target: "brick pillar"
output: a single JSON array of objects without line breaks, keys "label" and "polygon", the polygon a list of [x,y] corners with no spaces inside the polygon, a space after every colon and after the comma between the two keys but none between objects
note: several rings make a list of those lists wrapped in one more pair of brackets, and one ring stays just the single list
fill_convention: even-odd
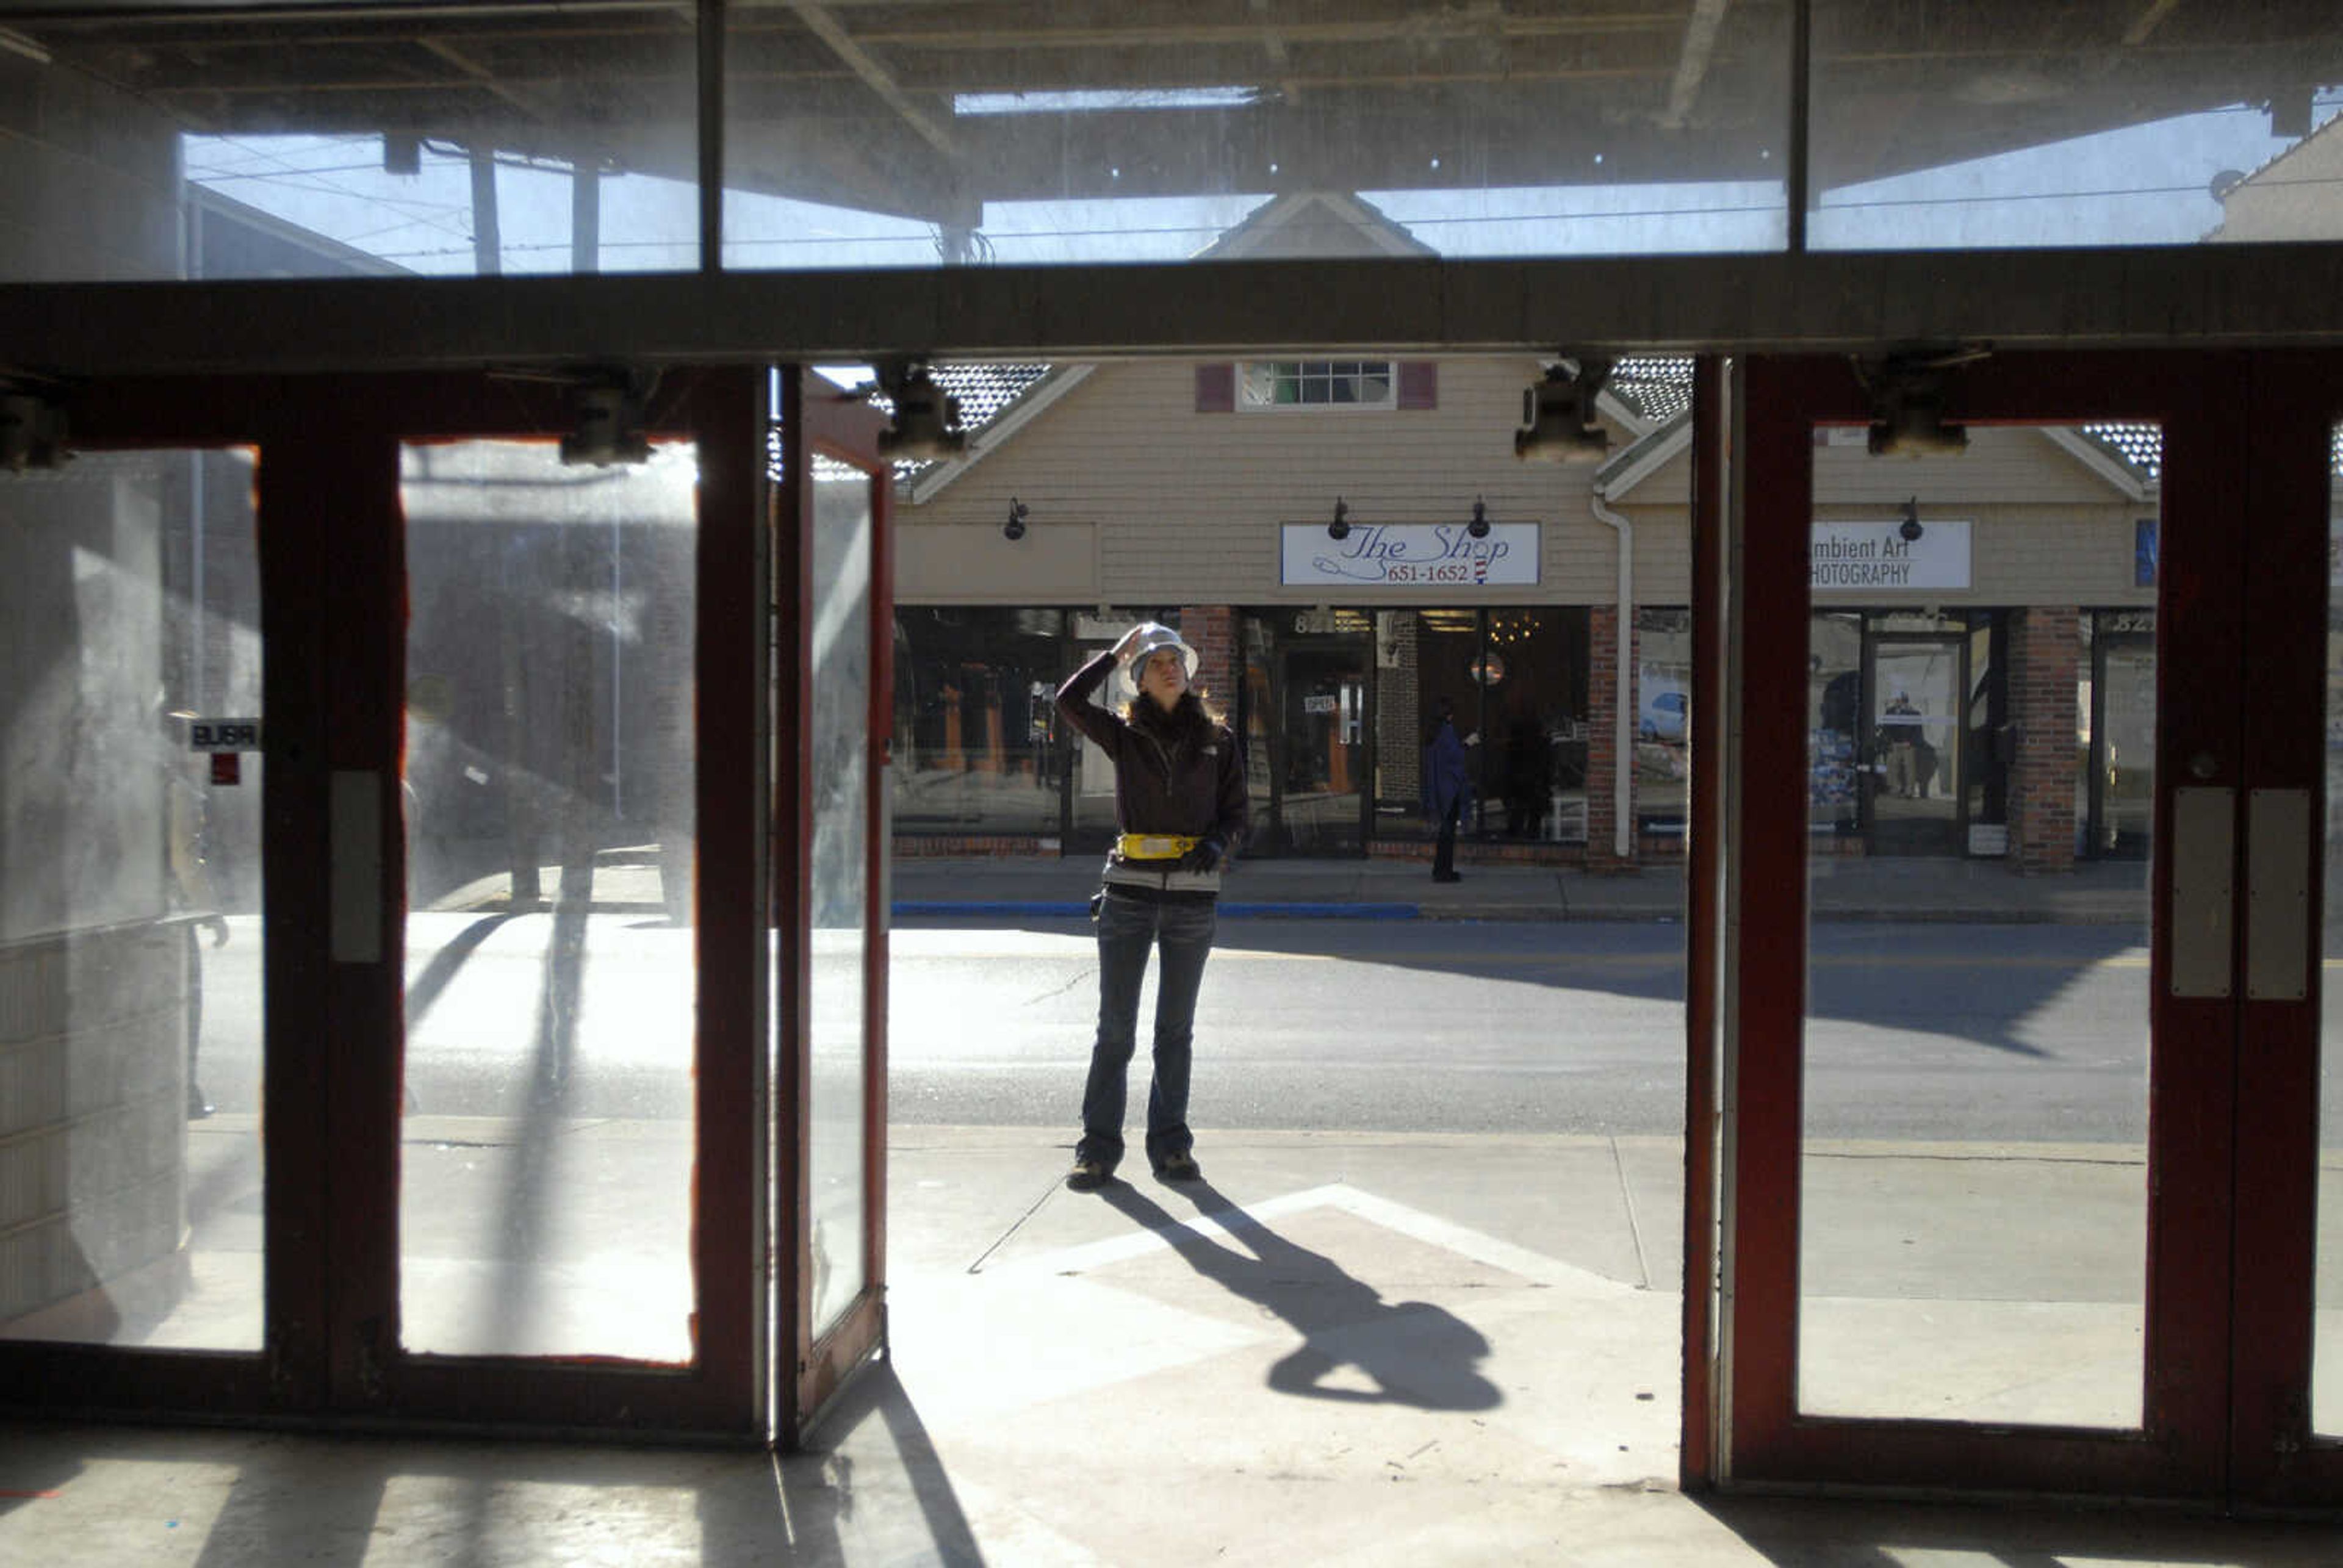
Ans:
[{"label": "brick pillar", "polygon": [[2022,875],[2072,872],[2075,862],[2077,685],[2080,648],[2078,612],[2072,608],[2035,608],[2012,612],[2008,678],[2011,719],[2017,738],[2009,786],[2010,853]]},{"label": "brick pillar", "polygon": [[[1590,609],[1588,694],[1587,831],[1586,859],[1590,868],[1633,869],[1638,859],[1637,840],[1631,828],[1626,859],[1620,859],[1614,849],[1615,827],[1623,809],[1634,822],[1634,783],[1631,767],[1627,800],[1620,803],[1614,795],[1617,751],[1615,742],[1619,694],[1616,650],[1619,608],[1597,605]],[[1634,634],[1631,631],[1630,658],[1635,654]]]},{"label": "brick pillar", "polygon": [[1197,649],[1200,658],[1194,682],[1233,716],[1235,709],[1239,665],[1236,609],[1228,606],[1183,607],[1179,613],[1182,638]]}]

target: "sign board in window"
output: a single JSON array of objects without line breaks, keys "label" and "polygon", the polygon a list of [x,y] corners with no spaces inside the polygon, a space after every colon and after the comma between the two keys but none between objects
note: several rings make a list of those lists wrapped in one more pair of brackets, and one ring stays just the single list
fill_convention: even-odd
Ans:
[{"label": "sign board in window", "polygon": [[1814,590],[1871,593],[1912,590],[1966,589],[1971,586],[1970,523],[1966,520],[1932,520],[1924,524],[1916,539],[1903,538],[1904,521],[1815,523],[1811,529],[1810,585]]},{"label": "sign board in window", "polygon": [[1323,522],[1282,526],[1282,583],[1287,586],[1428,588],[1447,590],[1535,585],[1539,580],[1539,524],[1491,524],[1486,537],[1473,538],[1467,524],[1351,524],[1346,538],[1331,538]]},{"label": "sign board in window", "polygon": [[262,750],[262,721],[257,718],[216,718],[197,717],[190,719],[188,725],[188,745],[191,751],[213,753]]}]

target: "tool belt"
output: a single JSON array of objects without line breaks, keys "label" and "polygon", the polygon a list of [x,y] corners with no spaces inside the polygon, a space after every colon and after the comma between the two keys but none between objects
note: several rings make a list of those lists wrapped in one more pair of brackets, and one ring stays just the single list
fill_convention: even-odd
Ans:
[{"label": "tool belt", "polygon": [[1118,839],[1117,853],[1124,860],[1174,860],[1182,859],[1200,842],[1199,838],[1174,835],[1124,833]]}]

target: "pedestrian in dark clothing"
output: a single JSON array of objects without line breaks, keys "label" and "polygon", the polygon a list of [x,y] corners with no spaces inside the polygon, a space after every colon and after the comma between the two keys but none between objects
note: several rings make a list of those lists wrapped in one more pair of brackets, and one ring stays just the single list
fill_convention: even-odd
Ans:
[{"label": "pedestrian in dark clothing", "polygon": [[1456,829],[1470,799],[1471,782],[1464,741],[1459,739],[1454,728],[1453,700],[1443,697],[1437,703],[1437,719],[1423,750],[1422,769],[1423,803],[1427,819],[1439,826],[1432,876],[1436,882],[1454,882],[1463,879],[1453,868]]},{"label": "pedestrian in dark clothing", "polygon": [[[1199,655],[1167,627],[1145,621],[1074,673],[1056,694],[1059,710],[1114,762],[1119,838],[1102,872],[1102,889],[1093,903],[1100,951],[1099,1022],[1082,1104],[1083,1131],[1066,1184],[1081,1191],[1105,1185],[1122,1157],[1128,1064],[1135,1050],[1138,1005],[1151,946],[1161,952],[1146,1149],[1152,1170],[1167,1181],[1201,1178],[1187,1120],[1195,1003],[1216,926],[1217,895],[1229,854],[1242,841],[1249,816],[1245,778],[1233,733],[1192,683]],[[1113,671],[1126,697],[1119,714],[1095,705],[1089,699]]]}]

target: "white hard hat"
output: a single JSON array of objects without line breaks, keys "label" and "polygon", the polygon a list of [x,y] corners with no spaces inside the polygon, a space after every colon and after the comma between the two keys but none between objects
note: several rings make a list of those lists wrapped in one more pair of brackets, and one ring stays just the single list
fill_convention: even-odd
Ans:
[{"label": "white hard hat", "polygon": [[1117,668],[1117,687],[1125,699],[1138,696],[1136,675],[1155,654],[1167,648],[1178,649],[1183,659],[1187,677],[1192,681],[1200,661],[1198,651],[1183,641],[1176,630],[1152,621],[1141,623],[1136,628],[1139,636],[1130,653]]}]

